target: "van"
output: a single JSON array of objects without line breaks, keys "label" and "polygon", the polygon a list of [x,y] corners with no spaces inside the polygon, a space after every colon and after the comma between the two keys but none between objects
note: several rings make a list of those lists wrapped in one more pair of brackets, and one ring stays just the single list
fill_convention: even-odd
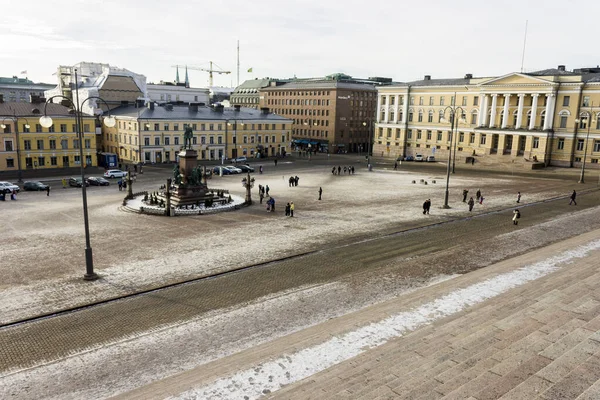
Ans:
[{"label": "van", "polygon": [[428,156],[426,160],[428,162],[435,162],[435,157],[433,156]]},{"label": "van", "polygon": [[417,161],[424,161],[424,158],[422,154],[416,154],[414,160]]}]

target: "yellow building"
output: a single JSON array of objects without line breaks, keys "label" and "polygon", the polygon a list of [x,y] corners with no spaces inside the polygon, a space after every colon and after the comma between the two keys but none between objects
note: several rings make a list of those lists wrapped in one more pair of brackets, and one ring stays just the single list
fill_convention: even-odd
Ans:
[{"label": "yellow building", "polygon": [[[14,102],[4,102],[0,100],[0,173],[9,176],[16,176],[20,178],[23,171],[41,169],[57,169],[71,167],[79,167],[81,163],[79,147],[81,143],[76,130],[76,119],[67,107],[59,104],[50,103],[46,105],[35,98],[32,103]],[[84,136],[83,141],[84,165],[91,166],[96,166],[96,138],[95,117],[83,117],[83,126]],[[53,125],[48,128],[43,128],[39,120],[44,114],[45,105],[47,115],[53,119]]]},{"label": "yellow building", "polygon": [[101,151],[117,154],[120,161],[127,163],[151,163],[176,162],[178,153],[184,145],[184,130],[189,125],[193,131],[192,147],[198,151],[198,160],[219,160],[223,157],[232,158],[243,156],[250,158],[260,155],[262,157],[284,154],[290,152],[290,132],[292,121],[283,117],[270,113],[268,109],[257,110],[238,107],[226,108],[221,106],[207,107],[201,103],[186,105],[168,105],[161,106],[150,103],[146,106],[139,104],[123,106],[111,111],[117,122],[114,128],[103,127]]},{"label": "yellow building", "polygon": [[[378,88],[377,122],[375,126],[373,155],[393,158],[420,155],[447,159],[450,150],[456,151],[456,162],[470,162],[472,155],[477,162],[525,165],[536,160],[549,165],[580,168],[585,156],[586,165],[597,166],[600,153],[600,68],[584,68],[568,71],[563,65],[557,68],[528,73],[511,73],[503,76],[480,78],[467,74],[463,78],[445,79],[433,79],[427,75],[421,80]],[[458,116],[454,128],[457,141],[452,140],[452,113]]]}]

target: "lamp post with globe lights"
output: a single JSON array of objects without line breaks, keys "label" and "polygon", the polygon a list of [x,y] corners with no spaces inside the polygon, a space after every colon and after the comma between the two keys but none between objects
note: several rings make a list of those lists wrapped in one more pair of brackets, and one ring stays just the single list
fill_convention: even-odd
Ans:
[{"label": "lamp post with globe lights", "polygon": [[[452,105],[445,108],[442,113],[445,116],[439,121],[443,123],[447,121],[445,117],[446,111],[450,111],[451,136],[450,137],[451,139],[449,149],[449,153],[447,165],[447,174],[446,181],[445,196],[443,208],[451,208],[448,204],[449,196],[449,183],[451,167],[452,153],[452,149],[453,139],[456,143],[456,132],[455,132],[458,128],[458,118],[456,118],[458,112],[460,112],[461,118],[461,122],[466,123],[466,120],[462,116],[466,113],[462,107]],[[456,154],[453,155],[456,157]]]},{"label": "lamp post with globe lights", "polygon": [[[76,129],[79,140],[80,168],[82,183],[82,195],[84,223],[86,247],[85,248],[86,272],[84,275],[84,280],[94,280],[98,279],[98,275],[94,272],[93,263],[93,257],[90,239],[88,213],[87,205],[86,184],[85,173],[83,161],[83,156],[84,134],[82,129],[83,123],[82,114],[81,110],[85,102],[94,99],[99,100],[109,109],[108,104],[102,98],[95,96],[91,96],[85,99],[80,103],[76,84],[75,96],[76,96],[75,102],[68,98],[62,95],[53,96],[47,99],[44,109],[44,114],[40,119],[40,124],[44,127],[49,128],[53,123],[52,118],[46,114],[47,105],[55,98],[61,98],[71,104],[75,112]],[[116,123],[115,118],[109,114],[105,117],[101,117],[105,126],[110,127],[114,127]],[[77,82],[77,70],[75,70],[75,82]]]},{"label": "lamp post with globe lights", "polygon": [[[589,111],[581,111],[579,117],[575,122],[581,125],[585,122],[587,126],[587,131],[584,148],[584,154],[580,176],[578,183],[584,183],[585,168],[587,153],[591,124],[597,121],[592,119],[593,113]],[[593,108],[593,102],[592,104],[592,110]]]},{"label": "lamp post with globe lights", "polygon": [[2,123],[0,124],[0,128],[5,129],[8,127],[4,122],[6,120],[12,120],[14,124],[15,130],[16,145],[17,161],[17,166],[18,182],[21,183],[23,182],[22,177],[21,161],[20,148],[20,144],[18,124],[18,118],[22,118],[27,122],[23,125],[27,132],[29,132],[30,126],[29,122],[28,122],[27,118],[23,117],[17,117],[15,112],[15,115],[10,117],[6,117],[2,119]]},{"label": "lamp post with globe lights", "polygon": [[245,186],[246,191],[245,202],[248,206],[252,204],[251,193],[251,189],[252,189],[254,185],[255,179],[250,177],[250,173],[248,172],[246,178],[245,176],[242,180],[242,184],[244,188]]}]

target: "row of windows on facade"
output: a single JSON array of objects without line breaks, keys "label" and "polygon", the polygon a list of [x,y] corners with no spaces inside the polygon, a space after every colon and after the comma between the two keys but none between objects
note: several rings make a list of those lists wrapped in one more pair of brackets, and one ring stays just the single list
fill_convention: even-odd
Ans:
[{"label": "row of windows on facade", "polygon": [[[46,157],[41,156],[36,158],[28,157],[25,158],[25,165],[27,169],[46,166]],[[62,156],[62,167],[68,167],[71,165],[69,156]],[[15,159],[9,158],[6,161],[6,168],[15,168]],[[51,156],[49,165],[58,167],[58,157],[54,156]],[[73,155],[73,165],[79,165],[81,159],[79,155]],[[92,155],[86,155],[86,165],[92,165]]]},{"label": "row of windows on facade", "polygon": [[[269,135],[258,135],[242,136],[242,143],[246,144],[263,143],[276,143],[276,135],[269,136]],[[137,135],[133,137],[133,144],[131,135],[120,135],[107,134],[106,139],[112,141],[118,139],[120,143],[127,143],[127,139],[129,144],[138,145]],[[224,144],[223,136],[200,136],[200,144],[204,145],[207,144]],[[154,145],[157,146],[163,145],[167,146],[171,145],[171,137],[167,136],[162,137],[156,136],[154,138]],[[173,145],[177,146],[181,144],[182,138],[176,135],[173,139]],[[144,146],[150,146],[151,141],[151,137],[144,137]],[[192,139],[192,144],[198,144],[198,137],[194,136]],[[232,143],[237,145],[237,139],[234,135],[232,139]],[[284,133],[281,137],[282,142],[286,142],[286,136]]]},{"label": "row of windows on facade", "polygon": [[267,102],[268,105],[285,105],[306,106],[330,106],[331,103],[329,99],[297,99],[268,99]]},{"label": "row of windows on facade", "polygon": [[[310,137],[320,137],[327,138],[328,136],[328,131],[322,130],[297,129],[293,129],[292,132],[293,134],[297,134]],[[343,134],[342,132],[342,136],[343,138]]]},{"label": "row of windows on facade", "polygon": [[[590,107],[590,96],[582,96],[582,107]],[[562,103],[563,107],[570,107],[570,96],[566,95],[562,99]],[[529,96],[525,98],[524,106],[533,106],[533,96]],[[439,106],[445,106],[445,96],[439,96]],[[435,96],[429,96],[429,105],[431,106],[435,105]],[[467,96],[462,96],[462,106],[467,106],[468,98]],[[473,99],[473,106],[478,106],[480,97],[476,96]],[[502,107],[506,102],[507,98],[503,96],[499,98]],[[386,105],[387,96],[381,96],[381,104]],[[399,105],[404,105],[404,96],[399,96]],[[409,105],[415,105],[415,96],[411,96]],[[419,105],[424,105],[424,96],[419,96]],[[455,96],[450,96],[450,105],[455,105]],[[390,99],[390,105],[395,105],[395,98],[393,95]],[[543,99],[543,106],[546,106],[548,97],[546,95]]]},{"label": "row of windows on facade", "polygon": [[[576,151],[583,151],[585,146],[585,139],[578,139],[576,145]],[[558,150],[564,150],[565,142],[565,138],[558,138],[556,148]],[[539,148],[540,138],[538,137],[532,137],[532,148],[536,149]],[[593,145],[593,152],[600,152],[600,140],[594,140]],[[485,145],[487,140],[487,134],[480,134],[479,145]],[[458,143],[465,143],[465,132],[458,132]],[[476,141],[476,133],[469,133],[469,144],[474,144]],[[416,140],[423,140],[423,130],[416,130]],[[433,136],[433,132],[427,129],[425,136],[427,140],[432,140]],[[437,130],[436,139],[438,142],[443,140],[443,132]],[[413,130],[409,129],[407,132],[407,140],[413,140]],[[452,140],[452,132],[447,132],[446,142],[450,143]],[[395,139],[400,140],[400,130],[396,129]],[[392,129],[387,129],[387,138],[392,138]],[[379,138],[383,138],[383,133],[380,128]]]},{"label": "row of windows on facade", "polygon": [[[330,95],[330,91],[268,91],[266,92],[268,96],[328,96]],[[360,93],[362,92],[358,92],[356,93]]]},{"label": "row of windows on facade", "polygon": [[[210,149],[206,150],[201,150],[199,156],[200,159],[218,160],[222,159],[224,153],[224,149]],[[126,158],[129,156],[136,158],[136,154],[133,150],[129,151],[126,149],[120,149],[119,155]],[[255,148],[241,148],[242,155],[246,156],[249,155],[253,157],[255,153]],[[171,161],[171,151],[164,151],[164,161]],[[145,161],[150,162],[152,159],[152,152],[144,152]],[[275,155],[281,151],[280,149],[281,145],[278,145],[277,149],[273,147],[271,150],[271,155]],[[110,147],[111,152],[116,153],[117,149],[113,147]]]},{"label": "row of windows on facade", "polygon": [[329,125],[329,120],[324,120],[298,119],[294,119],[294,124],[298,125],[317,126],[324,126],[328,127]]},{"label": "row of windows on facade", "polygon": [[258,96],[253,96],[255,97],[234,97],[231,99],[231,103],[236,104],[258,104],[259,100]]},{"label": "row of windows on facade", "polygon": [[[160,94],[160,100],[163,101],[172,101],[172,95],[170,94]],[[180,95],[176,95],[175,97],[175,101],[180,101]],[[198,101],[198,97],[196,94],[194,97],[194,101],[196,102]]]},{"label": "row of windows on facade", "polygon": [[273,109],[273,113],[280,115],[307,115],[314,116],[312,115],[319,116],[330,116],[329,110],[323,110],[301,109]]},{"label": "row of windows on facade", "polygon": [[[70,131],[67,129],[68,125],[66,124],[60,124],[60,132],[65,133],[69,132],[77,133],[76,124],[72,124]],[[31,127],[27,127],[27,124],[23,124],[20,132],[25,133],[31,133]],[[36,124],[34,133],[42,133],[44,132],[43,128],[40,124]],[[53,123],[45,132],[51,133],[56,132],[56,129]],[[12,126],[7,124],[5,129],[4,127],[4,133],[12,133]],[[90,132],[90,124],[83,124],[84,132]]]},{"label": "row of windows on facade", "polygon": [[[45,150],[46,149],[44,140],[35,140],[36,148],[34,149],[32,146],[33,141],[29,140],[23,140],[23,150]],[[78,149],[80,144],[79,139],[72,139],[73,146],[69,147],[69,139],[60,139],[60,145],[62,150]],[[4,140],[4,145],[5,151],[15,151],[14,149],[13,140]],[[57,150],[57,140],[53,139],[48,140],[48,145],[47,149],[52,150]],[[91,148],[91,139],[84,139],[84,147],[88,149]]]},{"label": "row of windows on facade", "polygon": [[[263,130],[263,125],[265,130],[277,130],[277,124],[259,123],[261,124],[252,124],[232,121],[227,124],[229,129],[250,130]],[[225,124],[200,124],[200,131],[215,131],[216,126],[216,131],[220,131],[224,130]],[[137,123],[133,123],[129,122],[119,121],[119,129],[137,130]],[[165,131],[170,131],[171,124],[165,123],[162,130]],[[154,131],[160,131],[160,123],[153,123]],[[180,131],[180,124],[173,124],[173,131]],[[193,131],[197,130],[199,124],[193,123],[191,127]],[[144,124],[144,131],[150,131],[150,124]],[[190,124],[183,124],[181,130],[185,130]],[[285,124],[281,124],[281,129],[286,129]]]}]

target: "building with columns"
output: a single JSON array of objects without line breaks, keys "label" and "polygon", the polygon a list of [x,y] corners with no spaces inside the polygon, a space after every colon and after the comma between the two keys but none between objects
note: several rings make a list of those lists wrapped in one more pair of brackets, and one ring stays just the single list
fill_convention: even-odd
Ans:
[{"label": "building with columns", "polygon": [[[588,163],[597,167],[600,153],[600,68],[583,68],[569,71],[562,65],[555,68],[527,73],[512,73],[498,77],[477,77],[467,74],[462,78],[434,79],[427,75],[421,80],[378,88],[377,119],[374,141],[373,155],[395,158],[419,154],[426,156],[433,155],[439,159],[447,159],[451,150],[455,152],[457,163],[470,161],[473,156],[477,162],[525,165],[537,161],[556,166],[580,167],[585,153]],[[457,140],[452,140],[453,113],[457,116],[454,126]]]}]

